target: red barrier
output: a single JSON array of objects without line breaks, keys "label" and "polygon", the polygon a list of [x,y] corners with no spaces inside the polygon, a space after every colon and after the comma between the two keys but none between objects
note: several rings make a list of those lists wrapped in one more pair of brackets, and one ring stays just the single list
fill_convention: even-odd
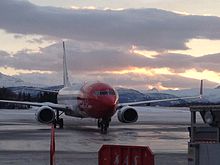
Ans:
[{"label": "red barrier", "polygon": [[112,145],[103,145],[99,151],[99,165],[154,165],[154,156],[152,152],[149,147],[137,146],[130,146]]},{"label": "red barrier", "polygon": [[50,165],[55,165],[55,131],[54,124],[52,124],[51,130],[51,134],[50,149]]}]

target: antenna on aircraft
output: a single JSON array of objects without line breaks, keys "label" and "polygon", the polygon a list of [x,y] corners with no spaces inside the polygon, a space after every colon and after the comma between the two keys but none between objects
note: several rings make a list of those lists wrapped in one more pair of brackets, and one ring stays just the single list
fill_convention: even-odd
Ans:
[{"label": "antenna on aircraft", "polygon": [[200,87],[200,97],[204,96],[203,95],[203,80],[201,80]]},{"label": "antenna on aircraft", "polygon": [[68,87],[71,86],[69,80],[67,68],[66,54],[65,47],[65,43],[63,40],[63,81],[64,87]]}]

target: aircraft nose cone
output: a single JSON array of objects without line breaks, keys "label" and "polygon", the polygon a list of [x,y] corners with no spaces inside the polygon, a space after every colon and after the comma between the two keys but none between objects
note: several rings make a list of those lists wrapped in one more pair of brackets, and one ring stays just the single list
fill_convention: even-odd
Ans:
[{"label": "aircraft nose cone", "polygon": [[109,97],[107,98],[103,98],[102,101],[103,104],[108,107],[114,107],[116,104],[115,98]]},{"label": "aircraft nose cone", "polygon": [[116,110],[116,100],[114,98],[108,97],[104,97],[97,99],[93,106],[93,113],[95,113],[95,117],[98,118],[111,118],[111,116],[113,116]]}]

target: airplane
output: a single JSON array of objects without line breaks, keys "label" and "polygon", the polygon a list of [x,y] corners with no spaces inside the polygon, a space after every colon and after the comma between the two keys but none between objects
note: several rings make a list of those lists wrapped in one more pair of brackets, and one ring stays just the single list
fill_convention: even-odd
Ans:
[{"label": "airplane", "polygon": [[36,120],[41,123],[48,124],[53,123],[56,129],[57,124],[62,129],[64,125],[63,118],[59,117],[63,114],[74,117],[83,118],[93,118],[97,119],[97,125],[100,129],[101,133],[106,134],[109,127],[110,122],[113,115],[117,112],[118,120],[123,123],[132,123],[138,121],[138,114],[135,106],[144,105],[152,103],[160,102],[171,101],[182,99],[190,99],[201,98],[202,94],[203,86],[203,81],[201,80],[200,90],[200,94],[197,96],[182,97],[167,99],[155,100],[151,100],[135,102],[123,103],[119,103],[119,96],[117,92],[113,87],[108,84],[101,82],[93,82],[75,85],[71,85],[68,75],[66,53],[65,47],[65,43],[63,41],[63,83],[64,87],[58,91],[50,91],[57,93],[57,104],[49,102],[43,103],[22,101],[0,100],[0,102],[5,103],[19,104],[23,105],[36,106],[38,107],[36,114]]}]

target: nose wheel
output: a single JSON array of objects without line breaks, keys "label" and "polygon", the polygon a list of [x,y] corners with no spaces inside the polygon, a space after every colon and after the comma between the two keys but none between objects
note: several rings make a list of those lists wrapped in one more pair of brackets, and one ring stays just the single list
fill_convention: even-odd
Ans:
[{"label": "nose wheel", "polygon": [[98,119],[98,123],[97,124],[99,129],[100,127],[100,130],[102,134],[106,134],[107,132],[108,127],[109,129],[109,124],[111,120],[112,119]]}]

